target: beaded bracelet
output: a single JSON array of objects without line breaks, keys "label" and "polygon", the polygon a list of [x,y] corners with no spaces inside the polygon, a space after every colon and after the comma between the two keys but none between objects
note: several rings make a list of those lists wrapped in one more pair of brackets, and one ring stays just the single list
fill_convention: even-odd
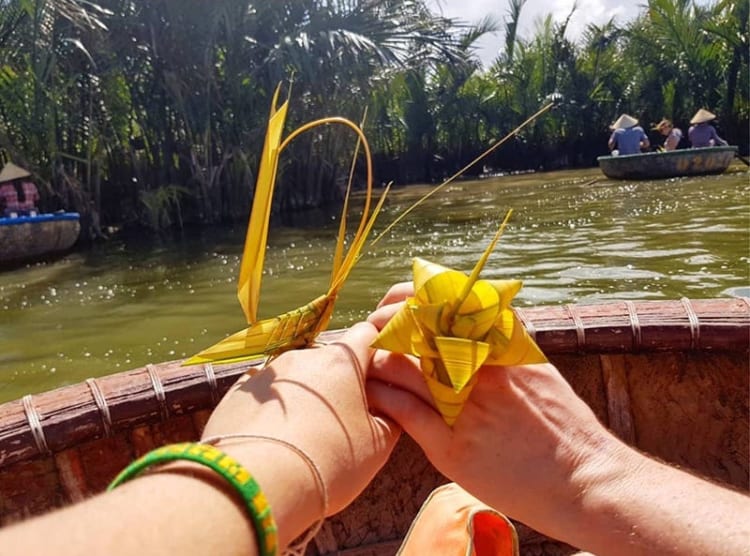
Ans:
[{"label": "beaded bracelet", "polygon": [[134,478],[150,466],[170,461],[181,460],[189,460],[209,467],[220,475],[239,492],[252,521],[256,532],[260,556],[275,556],[278,549],[278,537],[276,524],[272,516],[270,507],[258,484],[249,472],[235,460],[213,446],[195,443],[179,443],[162,447],[148,453],[132,463],[119,474],[108,487],[108,491]]},{"label": "beaded bracelet", "polygon": [[329,496],[328,489],[319,467],[305,451],[297,446],[283,439],[269,436],[249,433],[232,433],[201,438],[201,442],[205,444],[214,445],[221,441],[244,440],[266,441],[280,445],[292,451],[302,458],[313,474],[322,495],[322,511],[320,519],[301,536],[296,539],[292,544],[288,545],[282,554],[284,556],[304,556],[308,545],[321,529],[329,509]]}]

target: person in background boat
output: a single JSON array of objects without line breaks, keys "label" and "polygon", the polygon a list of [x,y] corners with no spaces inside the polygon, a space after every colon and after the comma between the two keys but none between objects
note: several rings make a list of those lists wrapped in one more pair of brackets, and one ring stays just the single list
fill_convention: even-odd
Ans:
[{"label": "person in background boat", "polygon": [[716,119],[716,115],[702,108],[698,110],[690,121],[691,126],[688,131],[689,140],[693,148],[698,148],[728,145],[727,141],[719,137],[715,128],[709,123]]},{"label": "person in background boat", "polygon": [[663,118],[653,129],[658,131],[665,137],[663,145],[663,151],[672,151],[680,148],[680,144],[683,139],[683,134],[681,129],[674,127],[673,123],[669,119]]},{"label": "person in background boat", "polygon": [[[750,497],[719,487],[638,453],[609,433],[551,364],[480,368],[478,382],[454,427],[448,427],[434,407],[415,359],[370,348],[378,333],[413,290],[410,283],[392,287],[366,322],[354,324],[337,342],[313,348],[285,352],[254,376],[246,375],[233,386],[211,415],[202,437],[237,461],[257,479],[278,526],[278,544],[282,549],[324,517],[337,513],[355,499],[389,458],[402,429],[418,442],[436,468],[484,503],[548,535],[602,556],[624,554],[694,555],[703,554],[741,555],[750,545]],[[0,545],[4,556],[104,554],[111,556],[138,555],[258,555],[258,534],[238,493],[214,471],[185,460],[161,465],[111,491],[62,510],[0,529]]]},{"label": "person in background boat", "polygon": [[638,120],[627,114],[622,114],[610,127],[613,131],[609,139],[608,144],[609,148],[613,155],[625,155],[638,154],[643,150],[648,149],[650,145],[649,139],[641,126],[638,125]]},{"label": "person in background boat", "polygon": [[31,174],[26,170],[11,163],[6,163],[0,173],[0,202],[3,206],[3,216],[34,215],[37,211],[37,204],[39,200],[39,193],[35,184],[26,178],[29,178]]}]

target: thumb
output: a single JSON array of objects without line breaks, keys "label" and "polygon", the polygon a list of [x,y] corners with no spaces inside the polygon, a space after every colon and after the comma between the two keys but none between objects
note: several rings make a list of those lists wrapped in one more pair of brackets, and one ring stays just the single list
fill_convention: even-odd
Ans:
[{"label": "thumb", "polygon": [[360,322],[355,324],[337,341],[330,344],[340,346],[346,349],[356,366],[357,372],[363,382],[374,350],[370,346],[379,332],[374,325],[366,322]]}]

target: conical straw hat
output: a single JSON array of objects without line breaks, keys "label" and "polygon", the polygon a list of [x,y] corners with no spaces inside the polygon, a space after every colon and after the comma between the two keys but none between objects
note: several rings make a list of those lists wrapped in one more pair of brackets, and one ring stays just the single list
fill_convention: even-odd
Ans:
[{"label": "conical straw hat", "polygon": [[21,178],[30,176],[31,174],[27,171],[9,162],[5,164],[0,174],[0,183],[6,182]]},{"label": "conical straw hat", "polygon": [[612,124],[611,129],[625,129],[630,128],[638,124],[638,120],[635,118],[627,114],[623,114]]},{"label": "conical straw hat", "polygon": [[702,108],[698,110],[690,121],[690,124],[696,124],[708,122],[716,118],[716,115]]}]

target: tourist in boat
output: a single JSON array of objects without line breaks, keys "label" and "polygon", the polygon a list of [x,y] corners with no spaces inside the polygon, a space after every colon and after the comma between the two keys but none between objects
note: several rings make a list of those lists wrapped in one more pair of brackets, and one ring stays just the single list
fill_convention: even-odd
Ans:
[{"label": "tourist in boat", "polygon": [[716,119],[716,115],[705,109],[702,108],[698,110],[690,121],[691,126],[688,131],[689,140],[693,148],[698,148],[728,145],[727,141],[718,136],[715,127],[709,123]]},{"label": "tourist in boat", "polygon": [[622,114],[610,127],[613,131],[609,139],[608,144],[609,148],[613,155],[627,155],[638,154],[643,150],[648,149],[650,145],[649,139],[641,126],[638,125],[638,120],[627,114]]},{"label": "tourist in boat", "polygon": [[12,163],[6,163],[0,173],[0,201],[3,207],[3,214],[6,216],[14,216],[34,214],[37,212],[37,204],[39,200],[39,193],[35,184],[28,179],[31,174],[26,170],[17,166]]},{"label": "tourist in boat", "polygon": [[[437,469],[488,505],[542,533],[597,554],[741,555],[750,544],[750,497],[716,485],[648,457],[626,445],[605,428],[551,363],[513,367],[484,367],[458,421],[450,428],[434,407],[416,360],[369,347],[412,290],[411,283],[394,286],[366,322],[355,324],[336,342],[310,349],[289,351],[272,360],[263,372],[241,378],[214,410],[204,430],[203,444],[188,448],[202,461],[234,462],[217,470],[181,459],[157,466],[108,492],[51,514],[0,529],[0,545],[5,556],[96,554],[269,555],[286,547],[306,531],[313,535],[324,517],[334,515],[354,500],[386,462],[403,428],[420,445]],[[185,456],[188,451],[156,451],[145,461],[162,462],[169,453]],[[269,516],[273,517],[278,528],[275,534]]]},{"label": "tourist in boat", "polygon": [[659,131],[665,138],[663,145],[663,151],[672,151],[680,148],[680,144],[683,139],[683,135],[682,130],[674,126],[671,120],[664,118],[652,129]]}]

